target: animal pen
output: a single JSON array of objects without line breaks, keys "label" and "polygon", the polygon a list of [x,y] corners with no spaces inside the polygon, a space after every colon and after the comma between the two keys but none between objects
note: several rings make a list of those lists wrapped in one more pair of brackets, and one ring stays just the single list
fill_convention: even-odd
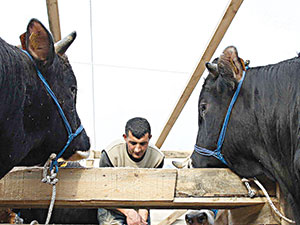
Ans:
[{"label": "animal pen", "polygon": [[[287,224],[274,214],[261,190],[253,184],[252,188],[256,190],[256,196],[252,198],[248,197],[248,192],[244,184],[239,177],[227,169],[141,169],[119,168],[61,168],[58,175],[57,193],[54,207],[70,207],[87,208],[110,207],[142,207],[154,209],[199,209],[203,208],[226,209],[234,209],[239,216],[242,224],[243,216],[255,211],[256,222],[252,224]],[[48,207],[51,199],[51,186],[41,183],[42,168],[32,167],[34,168],[16,168],[0,180],[0,207],[26,208],[31,207]],[[189,81],[156,143],[158,149],[162,146],[171,129],[193,91],[205,69],[205,62],[209,61],[213,55],[243,1],[244,0],[231,0],[220,22],[204,52],[199,63]],[[47,5],[50,29],[56,42],[61,39],[57,0],[47,0]],[[268,191],[274,204],[282,211],[286,208],[280,195],[280,191],[276,184],[266,180],[262,183]],[[162,225],[172,224],[184,211],[175,211],[158,224]],[[189,155],[178,152],[163,151],[167,157],[185,157]],[[94,153],[96,159],[99,152]]]}]

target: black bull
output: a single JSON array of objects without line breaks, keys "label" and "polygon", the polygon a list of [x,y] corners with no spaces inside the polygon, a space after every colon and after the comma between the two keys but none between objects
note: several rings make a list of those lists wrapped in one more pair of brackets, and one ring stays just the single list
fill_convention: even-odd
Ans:
[{"label": "black bull", "polygon": [[[52,152],[57,153],[63,148],[67,141],[68,135],[63,121],[53,100],[47,92],[43,84],[37,75],[35,64],[42,73],[58,100],[69,122],[73,132],[79,127],[81,123],[76,111],[76,102],[77,88],[76,79],[69,63],[64,53],[72,41],[65,44],[59,44],[59,48],[55,50],[51,35],[43,25],[37,19],[32,19],[28,24],[22,45],[33,58],[33,62],[21,49],[8,44],[0,38],[0,150],[0,179],[16,165],[28,166],[41,164],[44,163]],[[68,159],[78,150],[87,151],[90,147],[89,139],[84,130],[71,142],[71,143],[63,155],[64,158]]]},{"label": "black bull", "polygon": [[[291,207],[295,223],[300,224],[300,125],[300,58],[296,57],[276,64],[247,69],[244,82],[232,111],[221,151],[230,169],[242,177],[250,178],[264,174],[278,183],[285,198]],[[242,60],[238,56],[236,48],[232,46],[225,49],[222,55],[211,64],[207,64],[209,74],[205,80],[199,97],[199,128],[196,142],[197,146],[212,150],[216,149],[219,135],[227,109],[242,74],[243,68]],[[226,167],[223,163],[215,158],[201,155],[194,151],[191,157],[193,167]]]}]

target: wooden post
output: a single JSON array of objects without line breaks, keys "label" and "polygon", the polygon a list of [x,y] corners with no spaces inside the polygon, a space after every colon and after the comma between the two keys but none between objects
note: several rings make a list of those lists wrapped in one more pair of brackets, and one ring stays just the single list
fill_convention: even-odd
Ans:
[{"label": "wooden post", "polygon": [[226,10],[222,18],[207,47],[201,58],[199,63],[189,81],[179,100],[177,104],[159,137],[156,143],[157,148],[161,148],[161,147],[181,112],[186,103],[198,82],[203,73],[205,69],[205,62],[210,61],[210,60],[218,46],[225,34],[227,30],[238,10],[243,1],[244,0],[231,0],[231,1]]},{"label": "wooden post", "polygon": [[61,40],[60,22],[59,18],[58,5],[58,0],[46,0],[47,6],[48,18],[50,30],[53,36],[54,40],[54,42]]},{"label": "wooden post", "polygon": [[[290,218],[289,208],[283,196],[278,183],[276,183],[276,196],[278,200],[279,204],[279,211],[285,216],[289,218]],[[291,223],[289,223],[283,219],[281,219],[281,225],[288,225]]]}]

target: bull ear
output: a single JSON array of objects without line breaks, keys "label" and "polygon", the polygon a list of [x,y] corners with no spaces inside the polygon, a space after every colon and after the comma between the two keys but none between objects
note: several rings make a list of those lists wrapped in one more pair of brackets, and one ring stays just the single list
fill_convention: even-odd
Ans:
[{"label": "bull ear", "polygon": [[76,37],[76,33],[75,31],[73,32],[63,39],[56,43],[55,44],[55,52],[60,55],[63,55],[69,47],[72,44]]},{"label": "bull ear", "polygon": [[24,33],[19,36],[21,44],[21,47],[19,48],[23,48],[21,49],[26,50],[26,32]]},{"label": "bull ear", "polygon": [[243,70],[245,70],[245,67],[242,59],[239,58],[238,55],[237,49],[233,46],[228,46],[223,52],[219,58],[218,65],[219,71],[222,76],[226,76],[233,77],[238,83],[241,79],[243,74]]},{"label": "bull ear", "polygon": [[53,40],[51,35],[41,22],[36,19],[31,19],[27,27],[25,42],[25,47],[27,51],[31,54],[34,59],[38,61],[38,65],[39,64],[41,63],[44,67],[47,63],[49,65],[53,62],[54,54],[55,54]]}]

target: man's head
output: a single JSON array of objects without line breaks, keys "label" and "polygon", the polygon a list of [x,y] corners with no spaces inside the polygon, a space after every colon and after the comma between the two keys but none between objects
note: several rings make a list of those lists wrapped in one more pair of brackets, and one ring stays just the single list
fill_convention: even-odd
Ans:
[{"label": "man's head", "polygon": [[125,134],[123,134],[124,140],[126,141],[128,152],[133,158],[138,159],[142,158],[146,151],[148,147],[149,141],[152,137],[151,132],[151,128],[149,122],[145,119],[140,117],[137,117],[130,119],[126,124],[125,130]]}]

